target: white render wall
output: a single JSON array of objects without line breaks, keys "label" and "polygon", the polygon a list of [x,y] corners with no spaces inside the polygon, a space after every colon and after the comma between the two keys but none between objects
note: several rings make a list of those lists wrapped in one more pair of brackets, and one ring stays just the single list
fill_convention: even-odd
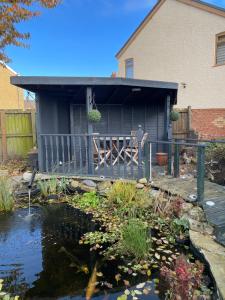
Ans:
[{"label": "white render wall", "polygon": [[[225,65],[219,66],[215,66],[215,35],[221,32],[225,31],[225,18],[179,2],[175,0],[166,0],[150,21],[118,59],[119,66],[118,73],[118,77],[125,77],[125,60],[129,58],[134,58],[134,78],[154,80],[170,81],[179,83],[178,100],[178,107],[186,107],[190,105],[193,108],[225,108]],[[186,83],[186,88],[183,88],[182,83]]]}]

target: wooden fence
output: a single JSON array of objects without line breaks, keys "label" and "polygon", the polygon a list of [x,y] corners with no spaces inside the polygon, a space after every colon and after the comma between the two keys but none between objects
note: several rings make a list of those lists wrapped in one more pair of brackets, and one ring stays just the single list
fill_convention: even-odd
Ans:
[{"label": "wooden fence", "polygon": [[36,133],[35,114],[34,110],[21,111],[23,110],[0,110],[0,160],[4,161],[8,159],[18,158],[22,158],[26,156],[29,151],[36,145]]},{"label": "wooden fence", "polygon": [[175,122],[171,122],[173,123],[173,138],[182,139],[192,138],[194,133],[192,129],[191,118],[191,107],[189,106],[188,108],[180,109],[176,109],[180,114],[179,120]]}]

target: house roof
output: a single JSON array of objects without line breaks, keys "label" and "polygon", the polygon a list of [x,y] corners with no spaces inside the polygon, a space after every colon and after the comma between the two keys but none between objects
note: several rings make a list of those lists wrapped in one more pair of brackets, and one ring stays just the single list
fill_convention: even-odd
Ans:
[{"label": "house roof", "polygon": [[[116,58],[119,58],[128,47],[142,30],[145,26],[152,18],[157,12],[164,3],[167,0],[158,0],[158,1],[152,9],[147,15],[137,28],[132,34],[122,47],[116,54]],[[225,9],[221,7],[198,0],[175,0],[177,1],[205,11],[209,13],[212,13],[222,17],[225,17]]]},{"label": "house roof", "polygon": [[146,102],[157,100],[159,97],[165,99],[168,94],[172,96],[172,102],[175,103],[177,94],[178,84],[171,82],[155,81],[134,79],[120,78],[89,77],[42,77],[12,76],[10,80],[12,84],[30,91],[38,93],[49,93],[58,97],[64,101],[68,99],[72,99],[76,102],[80,101],[81,103],[85,103],[86,95],[86,87],[92,87],[96,97],[96,102],[103,103],[107,102],[118,103],[122,100],[126,99],[126,102],[131,101],[139,103],[142,101]]},{"label": "house roof", "polygon": [[0,64],[10,71],[16,75],[17,75],[19,74],[5,63],[4,62],[0,60]]}]

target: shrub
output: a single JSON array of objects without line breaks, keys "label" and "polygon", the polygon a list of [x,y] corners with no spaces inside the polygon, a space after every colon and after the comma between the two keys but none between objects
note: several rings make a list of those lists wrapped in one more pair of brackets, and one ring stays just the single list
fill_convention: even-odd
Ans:
[{"label": "shrub", "polygon": [[122,236],[121,244],[121,248],[124,253],[125,254],[130,255],[136,258],[137,259],[142,259],[148,255],[151,243],[150,238],[150,234],[145,224],[141,221],[137,219],[130,219],[127,224],[124,225],[121,232]]},{"label": "shrub", "polygon": [[101,119],[101,113],[96,109],[91,110],[88,114],[88,120],[91,122],[96,123],[100,121]]},{"label": "shrub", "polygon": [[173,110],[172,112],[171,110],[170,116],[170,120],[173,121],[177,121],[178,120],[180,116],[179,112]]},{"label": "shrub", "polygon": [[0,177],[0,211],[11,211],[13,208],[14,203],[14,199],[11,191],[8,179],[4,177]]}]

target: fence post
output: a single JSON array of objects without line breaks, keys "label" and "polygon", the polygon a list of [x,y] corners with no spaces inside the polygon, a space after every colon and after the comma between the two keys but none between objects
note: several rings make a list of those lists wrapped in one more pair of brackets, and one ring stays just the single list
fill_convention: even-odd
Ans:
[{"label": "fence post", "polygon": [[[177,177],[175,178],[179,177],[180,173],[179,167],[180,169],[180,165],[179,158],[180,160],[179,153],[179,144],[175,144],[175,148],[174,161],[174,177]],[[175,141],[176,143],[176,140]]]},{"label": "fence post", "polygon": [[36,113],[33,109],[31,112],[31,118],[32,134],[33,142],[33,146],[36,146],[37,143],[36,138]]},{"label": "fence post", "polygon": [[[172,143],[168,144],[168,175],[172,175],[172,144],[170,144]],[[170,139],[169,142],[172,142]]]},{"label": "fence post", "polygon": [[144,146],[144,155],[145,171],[145,176],[149,182],[150,179],[151,181],[150,174],[150,143],[148,142],[146,142]]},{"label": "fence post", "polygon": [[200,144],[198,147],[197,164],[197,201],[200,202],[204,200],[204,189],[205,171],[205,144]]},{"label": "fence post", "polygon": [[142,155],[142,146],[141,144],[144,133],[142,129],[142,127],[140,124],[138,127],[136,138],[137,136],[138,148],[138,179],[141,179],[143,176],[143,172]]},{"label": "fence post", "polygon": [[8,157],[7,148],[7,143],[6,126],[6,115],[5,111],[1,111],[0,114],[1,124],[1,128],[2,144],[2,157],[3,161],[6,161]]}]

